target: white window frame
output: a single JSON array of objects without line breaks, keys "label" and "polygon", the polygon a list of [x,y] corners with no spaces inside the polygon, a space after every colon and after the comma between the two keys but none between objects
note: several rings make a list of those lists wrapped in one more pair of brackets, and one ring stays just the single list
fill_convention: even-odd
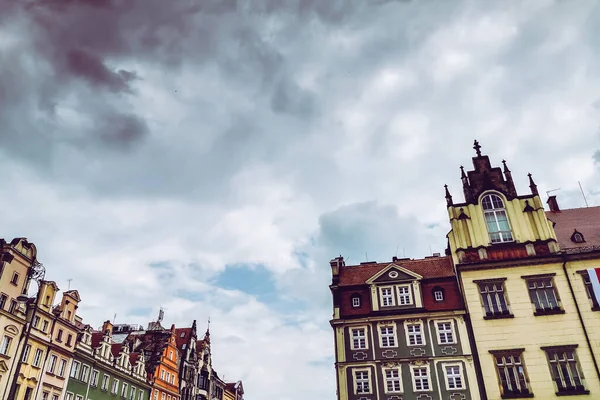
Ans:
[{"label": "white window frame", "polygon": [[95,369],[92,369],[91,376],[90,385],[93,387],[97,387],[99,378],[99,371]]},{"label": "white window frame", "polygon": [[[442,367],[443,371],[445,386],[447,391],[454,390],[466,390],[465,380],[465,376],[462,363],[442,363]],[[459,370],[459,375],[461,383],[461,387],[457,387],[451,388],[449,382],[449,378],[447,368],[456,366]]]},{"label": "white window frame", "polygon": [[27,363],[28,359],[31,352],[32,345],[30,344],[26,344],[24,350],[22,358],[22,363],[28,364]]},{"label": "white window frame", "polygon": [[[399,306],[412,305],[413,303],[413,298],[410,284],[406,284],[408,285],[400,285],[396,286],[397,303]],[[404,303],[400,300],[403,299],[407,297],[409,301]],[[401,288],[402,290],[406,289],[408,293],[400,293]]]},{"label": "white window frame", "polygon": [[[72,400],[74,395],[73,393],[69,392],[67,392],[65,396],[65,400]],[[44,393],[48,393],[48,394],[50,393],[46,392]]]},{"label": "white window frame", "polygon": [[68,363],[68,360],[61,357],[57,373],[58,376],[63,377],[66,371]]},{"label": "white window frame", "polygon": [[119,380],[117,379],[113,379],[113,382],[111,390],[111,394],[118,394],[119,384]]},{"label": "white window frame", "polygon": [[[437,340],[439,345],[442,345],[457,344],[456,329],[455,331],[454,321],[452,320],[435,320],[434,322],[436,330],[437,336]],[[449,323],[450,325],[450,333],[452,336],[452,341],[448,342],[442,342],[442,333],[446,333],[445,331],[443,332],[440,329],[439,324],[443,324],[444,323]]]},{"label": "white window frame", "polygon": [[83,396],[80,395],[76,395],[76,396],[75,400],[83,400]]},{"label": "white window frame", "polygon": [[[427,345],[426,344],[426,336],[424,330],[424,326],[423,321],[418,321],[420,322],[405,322],[404,325],[405,332],[406,338],[406,345],[410,347],[423,346]],[[411,344],[410,342],[410,338],[411,334],[409,332],[409,326],[413,326],[411,325],[419,325],[420,327],[420,332],[421,342],[423,343],[417,344]]]},{"label": "white window frame", "polygon": [[89,376],[90,372],[90,368],[88,365],[84,364],[82,364],[81,371],[81,376],[80,380],[87,383],[88,381]]},{"label": "white window frame", "polygon": [[[414,366],[410,365],[411,375],[411,379],[413,387],[413,391],[416,392],[429,392],[433,390],[432,387],[432,382],[430,370],[430,366],[427,364],[428,365]],[[415,377],[415,370],[419,369],[426,369],[426,376],[428,385],[428,389],[417,389],[416,380],[417,378],[422,380],[423,376]]]},{"label": "white window frame", "polygon": [[73,361],[70,372],[69,377],[76,379],[79,379],[79,375],[81,364],[79,361]]},{"label": "white window frame", "polygon": [[[385,286],[379,288],[380,302],[381,307],[391,307],[396,305],[395,298],[395,291],[393,286]],[[390,291],[391,299],[391,304],[385,305],[384,300],[384,296],[383,292],[384,290],[388,290]]]},{"label": "white window frame", "polygon": [[101,390],[108,392],[108,390],[110,386],[110,376],[105,373],[103,373],[102,379],[102,383]]},{"label": "white window frame", "polygon": [[121,387],[121,397],[126,398],[127,396],[128,386],[129,385],[125,382],[124,381]]},{"label": "white window frame", "polygon": [[7,355],[8,355],[13,339],[11,336],[5,335],[4,336],[2,340],[2,344],[0,346],[0,354]]},{"label": "white window frame", "polygon": [[[512,242],[515,240],[507,210],[505,201],[499,194],[492,192],[487,192],[481,196],[480,202],[482,211],[483,211],[484,221],[488,232],[489,238],[491,243],[503,243]],[[504,230],[500,230],[499,215],[503,214],[508,226],[508,231]],[[491,231],[488,221],[488,215],[492,217],[496,230]],[[495,197],[501,202],[501,207],[494,206],[492,198]],[[488,197],[491,208],[486,208],[484,205],[484,200],[488,199]],[[494,234],[496,234],[497,238],[493,238]]]},{"label": "white window frame", "polygon": [[356,296],[352,297],[352,307],[356,308],[359,307],[360,307],[360,297]]},{"label": "white window frame", "polygon": [[441,290],[435,290],[434,293],[434,297],[435,301],[443,301],[444,299],[443,291]]},{"label": "white window frame", "polygon": [[[402,379],[402,375],[401,366],[398,366],[394,367],[382,367],[382,373],[384,388],[384,392],[387,394],[392,394],[403,393],[404,391]],[[387,371],[396,371],[398,374],[399,390],[394,390],[392,391],[388,390],[388,382],[392,379],[388,379],[387,375]]]},{"label": "white window frame", "polygon": [[[398,343],[397,332],[396,324],[388,325],[390,324],[381,324],[377,327],[378,331],[379,341],[380,348],[396,348],[398,347]],[[386,337],[391,337],[393,340],[393,345],[385,345],[384,347],[384,336],[381,330],[383,328],[392,328],[392,335],[386,334]],[[389,339],[388,342],[389,344]]]},{"label": "white window frame", "polygon": [[[372,394],[373,392],[373,385],[371,373],[371,369],[369,368],[354,368],[353,370],[352,368],[353,387],[353,391],[355,395],[363,395]],[[366,372],[367,374],[368,386],[369,391],[367,392],[358,392],[357,377],[357,372]]]},{"label": "white window frame", "polygon": [[[38,348],[37,347],[34,353],[34,357],[32,361],[32,366],[39,369],[41,361],[43,357],[43,350]],[[39,358],[38,356],[39,354]]]},{"label": "white window frame", "polygon": [[54,372],[56,365],[58,361],[58,356],[54,354],[51,354],[48,360],[48,365],[46,369],[46,372],[49,373],[54,374]]}]

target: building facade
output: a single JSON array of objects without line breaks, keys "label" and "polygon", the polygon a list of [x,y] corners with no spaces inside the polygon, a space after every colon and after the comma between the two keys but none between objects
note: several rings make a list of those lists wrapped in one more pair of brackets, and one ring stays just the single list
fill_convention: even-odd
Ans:
[{"label": "building facade", "polygon": [[243,400],[244,391],[242,381],[235,382],[226,383],[224,395],[224,400]]},{"label": "building facade", "polygon": [[422,260],[394,259],[387,263],[365,263],[355,266],[346,266],[342,257],[331,260],[332,277],[333,317],[331,322],[334,332],[338,400],[413,399],[480,399],[480,393],[463,303],[455,277],[451,258],[437,255]]},{"label": "building facade", "polygon": [[197,335],[197,329],[196,320],[194,320],[190,328],[177,328],[175,331],[177,348],[181,356],[179,364],[179,384],[181,400],[195,400],[198,389],[198,361],[197,357],[196,344],[198,340]]},{"label": "building facade", "polygon": [[587,268],[599,266],[600,214],[599,209],[559,210],[555,197],[549,199],[550,211],[546,212],[535,183],[529,174],[529,193],[517,193],[511,172],[503,160],[503,167],[493,167],[476,142],[473,170],[466,172],[460,167],[464,201],[455,203],[447,187],[446,200],[451,229],[448,235],[449,249],[472,323],[473,337],[485,387],[487,399],[536,397],[546,399],[569,395],[575,398],[600,398],[598,360],[600,345],[600,317],[597,300],[590,287]]}]

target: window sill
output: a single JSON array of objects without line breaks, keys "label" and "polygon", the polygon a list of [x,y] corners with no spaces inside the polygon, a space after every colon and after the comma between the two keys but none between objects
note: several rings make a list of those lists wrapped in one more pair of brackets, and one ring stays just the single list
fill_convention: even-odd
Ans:
[{"label": "window sill", "polygon": [[568,390],[560,391],[556,392],[556,396],[566,396],[585,395],[589,395],[590,391],[589,390],[581,389],[575,389],[573,390]]},{"label": "window sill", "polygon": [[507,319],[514,318],[514,315],[509,313],[505,313],[507,314],[488,314],[483,317],[484,320],[503,319]]},{"label": "window sill", "polygon": [[521,393],[510,393],[502,394],[501,398],[503,399],[507,399],[526,398],[533,398],[534,396],[534,394],[530,392],[523,392]]},{"label": "window sill", "polygon": [[554,309],[540,310],[536,310],[533,314],[535,316],[558,315],[556,314],[565,314],[565,310],[558,308]]}]

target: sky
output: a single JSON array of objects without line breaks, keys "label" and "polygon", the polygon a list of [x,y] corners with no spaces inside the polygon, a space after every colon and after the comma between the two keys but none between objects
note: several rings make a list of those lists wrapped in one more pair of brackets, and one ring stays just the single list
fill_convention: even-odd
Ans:
[{"label": "sky", "polygon": [[585,207],[578,181],[590,205],[600,205],[600,1],[475,1],[297,0],[151,0],[0,0],[0,86],[1,238],[26,237],[38,247],[38,257],[60,289],[78,289],[82,298],[79,314],[96,328],[106,319],[145,325],[165,308],[165,325],[190,326],[195,318],[202,333],[210,316],[214,367],[226,381],[243,380],[247,400],[335,399],[335,382],[329,260],[341,254],[351,263],[391,260],[393,255],[419,258],[445,249],[448,229],[443,185],[447,183],[456,203],[462,198],[459,165],[471,166],[474,138],[496,166],[505,158],[520,193],[528,193],[527,173],[532,173],[542,195],[554,189],[562,208]]}]

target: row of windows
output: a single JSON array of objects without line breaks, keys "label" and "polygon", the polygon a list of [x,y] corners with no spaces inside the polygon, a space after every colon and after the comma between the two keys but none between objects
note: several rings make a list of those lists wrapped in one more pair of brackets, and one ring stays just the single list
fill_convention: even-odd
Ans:
[{"label": "row of windows", "polygon": [[[461,390],[466,388],[462,364],[442,363],[446,390]],[[409,366],[413,392],[426,392],[432,390],[432,386],[429,365],[413,366]],[[382,375],[384,379],[384,393],[389,394],[404,393],[405,389],[403,388],[401,365],[394,367],[382,367]],[[353,369],[354,393],[358,395],[367,394],[373,394],[373,379],[370,368],[357,368]]]},{"label": "row of windows", "polygon": [[[30,364],[34,367],[39,368],[41,365],[44,353],[43,349],[37,348],[36,349]],[[22,357],[22,362],[26,364],[30,363],[30,356],[32,347],[30,344],[26,344],[24,349]],[[61,358],[58,370],[58,375],[62,377],[64,374],[67,360]],[[54,373],[54,369],[56,365],[57,361],[57,355],[52,355],[49,362],[53,363],[52,369],[48,369],[49,372]]]},{"label": "row of windows", "polygon": [[[546,354],[550,374],[553,381],[557,394],[566,394],[587,393],[584,380],[576,354],[576,345],[568,346],[548,348],[542,348]],[[523,357],[523,350],[506,350],[504,351],[494,351],[493,355],[500,387],[503,397],[532,395],[528,377]]]},{"label": "row of windows", "polygon": [[175,384],[176,373],[171,374],[170,372],[165,370],[166,369],[161,369],[160,372],[160,379],[169,383],[173,385]]},{"label": "row of windows", "polygon": [[[544,315],[564,312],[559,295],[554,283],[553,273],[548,275],[523,276],[532,303],[534,308],[534,315]],[[508,316],[512,316],[505,286],[505,277],[493,280],[477,281],[482,304],[486,318],[494,318]],[[598,301],[595,297],[589,280],[589,276],[585,272],[582,276],[587,295],[593,308],[598,307]]]},{"label": "row of windows", "polygon": [[[388,307],[410,305],[414,304],[412,293],[410,289],[410,285],[396,285],[394,286],[385,286],[379,288],[379,303],[381,307]],[[432,291],[433,296],[436,302],[440,302],[444,300],[444,290],[436,286]],[[356,294],[351,297],[352,305],[354,308],[361,307],[361,299],[360,295]]]},{"label": "row of windows", "polygon": [[[129,392],[129,400],[136,400],[136,392],[138,395],[137,400],[144,400],[144,391],[133,386],[129,387],[128,383],[122,381],[120,393],[119,390],[119,379],[113,378],[111,387],[110,383],[110,375],[103,373],[100,386],[101,390],[108,392],[110,386],[110,394],[120,394],[122,398],[127,398]],[[91,379],[90,376],[90,368],[89,366],[78,361],[73,361],[70,374],[70,378],[72,378],[87,383],[89,378],[89,383],[91,387],[98,387],[100,376],[100,372],[95,369],[91,369]],[[72,400],[72,395],[69,399],[69,393],[67,393],[66,400]]]},{"label": "row of windows", "polygon": [[[406,342],[407,346],[422,346],[426,344],[423,322],[416,322],[412,323],[404,323]],[[440,345],[445,345],[457,343],[454,325],[451,320],[445,321],[435,321],[437,337],[437,343]],[[398,347],[398,341],[396,325],[379,325],[378,332],[379,344],[381,348]],[[367,337],[367,327],[350,327],[351,345],[351,350],[361,350],[369,348]]]},{"label": "row of windows", "polygon": [[158,389],[156,389],[153,391],[153,395],[152,399],[154,400],[175,400],[178,398],[176,396],[172,396],[165,393],[162,393],[161,397],[160,395],[160,399],[159,398],[160,393]]},{"label": "row of windows", "polygon": [[[5,310],[9,297],[7,294],[2,293],[1,295],[0,293],[0,308],[1,310]],[[16,311],[18,303],[15,299],[10,299],[10,304],[8,308],[8,312],[13,313]]]}]

